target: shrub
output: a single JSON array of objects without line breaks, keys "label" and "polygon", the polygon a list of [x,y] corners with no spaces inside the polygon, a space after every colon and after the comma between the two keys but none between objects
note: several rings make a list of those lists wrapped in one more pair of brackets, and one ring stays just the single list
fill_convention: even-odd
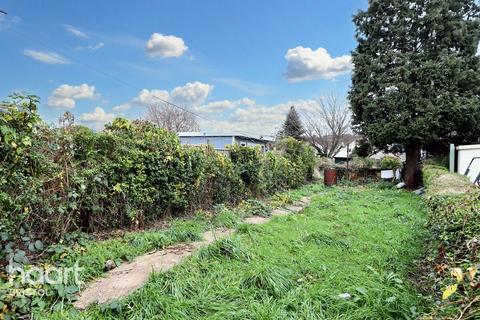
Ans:
[{"label": "shrub", "polygon": [[304,143],[289,138],[281,142],[278,151],[262,154],[258,148],[235,145],[230,147],[230,158],[207,147],[181,147],[177,135],[144,121],[117,118],[101,132],[95,132],[86,127],[74,125],[72,116],[67,113],[60,128],[52,128],[45,125],[37,114],[38,99],[33,96],[14,95],[11,100],[0,104],[0,155],[2,163],[0,167],[0,232],[3,246],[18,239],[20,227],[27,234],[31,231],[36,237],[57,240],[67,233],[76,231],[93,232],[125,227],[140,227],[149,221],[169,215],[188,213],[222,203],[235,204],[251,195],[260,196],[300,185],[311,178],[315,161],[313,150]]},{"label": "shrub", "polygon": [[[436,272],[432,272],[436,288],[442,288],[443,292],[442,300],[451,300],[446,302],[439,303],[440,309],[436,311],[441,317],[451,313],[460,313],[458,309],[450,307],[454,305],[462,305],[466,316],[470,312],[466,306],[480,293],[478,283],[480,279],[475,278],[475,265],[479,263],[478,246],[480,239],[480,189],[476,187],[464,176],[448,172],[446,168],[433,165],[423,165],[423,176],[426,193],[425,197],[428,205],[428,224],[432,241],[431,249],[434,256],[430,260],[434,261]],[[463,277],[464,270],[467,275]]]},{"label": "shrub", "polygon": [[348,173],[350,173],[349,175],[350,179],[354,180],[371,178],[375,178],[377,173],[373,168],[375,166],[376,162],[374,159],[370,158],[354,157],[350,163],[349,172],[347,172],[345,168],[341,177],[347,176]]},{"label": "shrub", "polygon": [[238,144],[229,147],[230,156],[231,160],[235,167],[236,171],[240,177],[248,191],[255,195],[259,193],[258,189],[260,180],[261,160],[261,155],[260,148],[254,147],[245,147]]},{"label": "shrub", "polygon": [[380,162],[380,165],[382,169],[390,169],[395,170],[401,168],[402,164],[402,162],[400,158],[393,156],[391,156],[387,155],[382,158]]},{"label": "shrub", "polygon": [[352,169],[359,170],[359,171],[364,170],[372,169],[375,165],[375,160],[371,158],[355,157],[354,157],[351,162],[351,165]]},{"label": "shrub", "polygon": [[317,160],[317,167],[321,170],[328,168],[334,167],[335,165],[334,161],[332,158],[324,157],[319,157]]},{"label": "shrub", "polygon": [[449,156],[442,156],[436,155],[438,156],[434,156],[430,157],[424,161],[425,164],[432,165],[436,165],[444,167],[448,167],[449,165]]},{"label": "shrub", "polygon": [[[315,161],[313,149],[304,143],[291,139],[283,140],[278,151],[262,154],[258,148],[235,145],[230,148],[230,158],[207,147],[181,147],[177,135],[144,121],[133,121],[117,118],[100,132],[74,124],[72,115],[68,113],[63,117],[61,127],[49,127],[42,122],[37,112],[38,99],[34,96],[13,95],[10,101],[0,103],[0,267],[4,267],[10,257],[18,264],[27,264],[30,257],[44,257],[49,254],[62,256],[65,246],[59,243],[49,246],[53,251],[45,251],[43,241],[52,242],[62,239],[69,233],[107,231],[118,228],[135,228],[144,226],[147,222],[160,218],[191,213],[201,209],[209,209],[218,204],[236,204],[250,196],[261,196],[300,185],[311,178]],[[181,221],[163,235],[130,240],[138,246],[164,245],[171,241],[198,241],[201,231],[198,222]],[[21,296],[8,295],[11,286],[18,286],[20,293],[32,288],[22,288],[19,283],[10,283],[0,274],[0,306],[5,317],[26,314],[40,302]],[[226,240],[210,250],[211,255],[249,260],[249,256],[238,247],[238,243]],[[72,301],[78,287],[55,288],[52,298],[61,301]],[[247,213],[269,215],[270,208],[254,201],[246,202]],[[238,221],[225,211],[215,222],[219,225],[233,225]]]}]

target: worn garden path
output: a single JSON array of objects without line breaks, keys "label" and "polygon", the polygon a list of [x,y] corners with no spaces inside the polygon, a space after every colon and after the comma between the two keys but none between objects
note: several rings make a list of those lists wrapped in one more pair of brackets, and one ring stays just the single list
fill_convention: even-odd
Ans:
[{"label": "worn garden path", "polygon": [[[200,248],[212,243],[217,240],[228,236],[234,233],[235,229],[230,229],[220,228],[205,232],[203,235],[203,240],[190,243],[177,244],[155,252],[139,256],[132,261],[124,264],[106,273],[104,277],[93,281],[87,285],[85,289],[79,294],[78,299],[73,305],[78,309],[84,309],[93,303],[104,304],[123,297],[141,287],[147,282],[151,272],[164,272],[177,265]],[[299,212],[309,205],[310,199],[304,196],[299,202],[281,209],[275,209],[270,217],[266,217],[254,216],[246,218],[244,222],[250,224],[261,224],[265,223],[275,216]]]}]

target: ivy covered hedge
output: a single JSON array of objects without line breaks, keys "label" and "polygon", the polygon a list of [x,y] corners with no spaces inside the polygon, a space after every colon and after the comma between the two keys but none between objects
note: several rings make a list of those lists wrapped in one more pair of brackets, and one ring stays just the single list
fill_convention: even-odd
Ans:
[{"label": "ivy covered hedge", "polygon": [[472,184],[467,177],[457,174],[448,172],[446,168],[433,165],[425,165],[423,169],[423,178],[426,189],[425,199],[428,205],[428,223],[432,244],[432,254],[430,259],[433,269],[431,273],[434,290],[437,294],[436,299],[440,309],[435,311],[435,318],[449,317],[455,314],[455,318],[472,315],[480,316],[480,275],[477,271],[480,266],[480,189]]},{"label": "ivy covered hedge", "polygon": [[[247,197],[262,196],[284,189],[298,186],[311,178],[315,161],[314,150],[310,147],[291,138],[280,143],[278,150],[262,154],[259,149],[235,145],[230,148],[230,158],[207,147],[182,147],[177,136],[147,122],[117,118],[101,132],[95,132],[83,126],[74,125],[69,115],[64,117],[59,128],[48,126],[42,122],[37,112],[37,98],[30,96],[14,96],[12,100],[0,104],[0,230],[2,245],[16,241],[24,234],[31,233],[41,239],[57,240],[66,233],[79,230],[90,232],[109,230],[116,228],[141,226],[149,221],[164,217],[188,213],[222,203],[236,203]],[[15,252],[8,252],[2,248],[0,260],[4,260]]]}]

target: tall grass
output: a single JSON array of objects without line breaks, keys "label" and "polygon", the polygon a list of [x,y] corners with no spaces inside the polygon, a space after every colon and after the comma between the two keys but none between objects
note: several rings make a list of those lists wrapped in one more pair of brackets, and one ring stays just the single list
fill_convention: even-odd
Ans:
[{"label": "tall grass", "polygon": [[[167,273],[153,275],[147,285],[122,301],[103,307],[93,307],[84,313],[56,314],[50,318],[127,319],[412,319],[425,309],[423,298],[417,294],[414,285],[408,280],[416,271],[414,261],[421,257],[425,215],[421,199],[407,192],[369,187],[356,188],[342,187],[327,189],[312,187],[321,192],[313,198],[311,205],[300,214],[275,217],[273,221],[264,225],[249,227],[243,226],[238,234],[233,237],[218,242],[204,249],[197,255]],[[299,197],[303,191],[291,196]]]}]

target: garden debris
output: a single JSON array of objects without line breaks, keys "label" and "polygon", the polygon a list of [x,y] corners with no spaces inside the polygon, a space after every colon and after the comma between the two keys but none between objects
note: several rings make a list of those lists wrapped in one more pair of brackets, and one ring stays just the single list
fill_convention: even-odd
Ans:
[{"label": "garden debris", "polygon": [[415,194],[420,195],[424,194],[425,192],[425,188],[423,187],[421,188],[420,188],[414,191]]},{"label": "garden debris", "polygon": [[349,300],[351,297],[352,296],[348,293],[342,293],[338,295],[338,297],[344,300]]},{"label": "garden debris", "polygon": [[401,189],[405,187],[407,185],[403,182],[401,182],[397,184],[396,187],[397,189]]}]

